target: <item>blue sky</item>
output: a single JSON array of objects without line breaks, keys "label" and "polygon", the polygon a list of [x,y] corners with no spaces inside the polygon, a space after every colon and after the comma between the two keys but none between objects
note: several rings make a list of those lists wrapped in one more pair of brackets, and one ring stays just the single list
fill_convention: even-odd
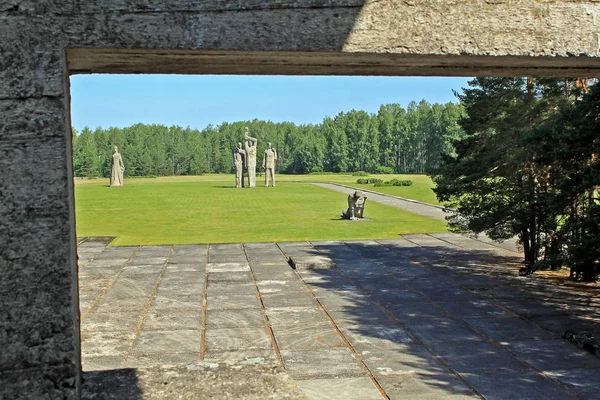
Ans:
[{"label": "blue sky", "polygon": [[381,104],[398,103],[405,106],[412,100],[444,103],[456,100],[452,92],[466,86],[467,78],[374,77],[260,76],[234,76],[134,75],[97,75],[77,75],[71,77],[72,124],[79,131],[84,127],[123,127],[138,123],[188,126],[201,129],[210,124],[217,125],[224,122],[259,119],[277,122],[289,121],[299,124],[320,123],[324,117],[353,109],[376,112]]}]

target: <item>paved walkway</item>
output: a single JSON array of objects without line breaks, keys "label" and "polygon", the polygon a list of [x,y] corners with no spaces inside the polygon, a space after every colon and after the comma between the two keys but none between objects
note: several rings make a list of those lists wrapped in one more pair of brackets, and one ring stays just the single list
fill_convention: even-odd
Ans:
[{"label": "paved walkway", "polygon": [[[448,214],[445,208],[409,199],[407,199],[362,188],[354,187],[345,185],[329,183],[313,183],[314,185],[347,194],[349,194],[353,191],[358,190],[367,193],[368,201],[372,201],[389,206],[407,211],[416,214],[443,221]],[[520,252],[516,244],[516,238],[507,240],[503,242],[497,242],[492,240],[485,235],[478,235],[477,240],[516,252]]]},{"label": "paved walkway", "polygon": [[[407,235],[403,239],[374,241],[275,243],[118,247],[106,247],[106,240],[95,238],[82,239],[78,247],[80,259],[80,296],[83,366],[85,371],[220,362],[282,366],[309,399],[521,399],[597,398],[600,385],[600,359],[559,338],[566,329],[600,332],[600,300],[586,293],[551,285],[534,277],[522,278],[510,263],[518,259],[513,252],[454,234]],[[289,259],[298,266],[333,265],[331,269],[291,269]]]}]

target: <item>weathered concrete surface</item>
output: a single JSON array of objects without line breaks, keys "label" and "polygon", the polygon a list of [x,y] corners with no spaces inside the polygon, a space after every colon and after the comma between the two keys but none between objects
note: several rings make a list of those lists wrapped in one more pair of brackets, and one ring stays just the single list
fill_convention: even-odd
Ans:
[{"label": "weathered concrete surface", "polygon": [[[281,398],[292,381],[311,399],[410,399],[531,398],[569,398],[589,395],[600,369],[600,359],[560,338],[567,328],[590,333],[600,333],[600,305],[597,296],[574,288],[557,286],[536,277],[520,277],[513,252],[451,233],[441,238],[430,235],[410,235],[398,240],[331,242],[257,243],[219,245],[153,246],[110,248],[98,240],[85,240],[79,245],[82,330],[83,368],[93,380],[118,382],[107,391],[108,398],[134,396],[141,399],[192,393],[238,398],[238,389],[248,386],[249,398],[258,398],[272,387]],[[292,256],[309,259],[318,256],[331,261],[331,269],[293,270],[285,261]],[[103,387],[94,383],[87,397]],[[234,366],[219,370],[215,364]]]},{"label": "weathered concrete surface", "polygon": [[438,75],[559,75],[600,76],[597,20],[600,4],[595,1],[542,1],[518,0],[472,1],[468,0],[392,1],[367,0],[197,1],[146,0],[133,2],[122,0],[0,0],[0,140],[0,166],[4,174],[0,186],[0,241],[0,325],[1,373],[0,397],[67,398],[78,396],[79,350],[73,189],[71,179],[71,139],[67,74],[99,72],[172,73]]},{"label": "weathered concrete surface", "polygon": [[205,362],[176,366],[151,367],[135,369],[123,369],[91,372],[83,373],[84,380],[82,398],[86,400],[121,400],[125,399],[148,400],[181,399],[197,400],[204,399],[227,400],[234,399],[257,400],[267,399],[303,400],[307,399],[297,385],[281,367],[233,363],[217,363]]}]

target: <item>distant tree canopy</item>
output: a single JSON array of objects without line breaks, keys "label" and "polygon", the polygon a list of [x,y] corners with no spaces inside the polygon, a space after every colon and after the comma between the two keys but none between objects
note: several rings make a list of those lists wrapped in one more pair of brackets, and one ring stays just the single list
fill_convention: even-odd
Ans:
[{"label": "distant tree canopy", "polygon": [[227,173],[232,171],[232,152],[242,140],[244,126],[248,126],[251,136],[258,138],[258,165],[269,141],[278,151],[277,170],[281,172],[303,174],[313,172],[351,172],[360,171],[375,172],[422,173],[439,166],[442,154],[453,155],[452,142],[461,137],[462,130],[458,123],[463,113],[462,107],[455,103],[435,104],[410,102],[406,109],[397,104],[382,105],[376,115],[354,110],[326,119],[319,125],[298,125],[289,122],[279,123],[258,120],[223,123],[216,127],[211,125],[201,130],[188,127],[138,124],[124,128],[97,128],[93,131],[86,126],[79,134],[73,134],[73,160],[75,177],[109,177],[114,145],[123,156],[126,176],[196,175],[206,173]]}]

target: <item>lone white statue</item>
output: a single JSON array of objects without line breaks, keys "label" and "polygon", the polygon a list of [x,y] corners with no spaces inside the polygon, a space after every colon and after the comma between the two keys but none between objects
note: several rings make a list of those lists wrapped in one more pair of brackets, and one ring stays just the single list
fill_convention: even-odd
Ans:
[{"label": "lone white statue", "polygon": [[114,146],[114,150],[112,164],[110,180],[110,187],[116,187],[123,186],[123,181],[124,165],[120,154],[118,150],[117,146]]},{"label": "lone white statue", "polygon": [[236,173],[236,188],[244,187],[244,171],[246,158],[245,155],[245,151],[242,147],[242,142],[238,143],[238,148],[234,151],[233,156],[233,162]]},{"label": "lone white statue", "polygon": [[249,136],[248,133],[248,127],[245,127],[245,146],[246,160],[246,164],[248,171],[248,179],[250,188],[255,188],[256,184],[256,168],[257,146],[257,139]]},{"label": "lone white statue", "polygon": [[272,147],[271,143],[268,143],[268,147],[265,151],[262,164],[262,167],[265,171],[265,187],[268,187],[269,181],[269,175],[271,180],[273,188],[275,185],[275,162],[277,159],[277,154],[276,149]]}]

